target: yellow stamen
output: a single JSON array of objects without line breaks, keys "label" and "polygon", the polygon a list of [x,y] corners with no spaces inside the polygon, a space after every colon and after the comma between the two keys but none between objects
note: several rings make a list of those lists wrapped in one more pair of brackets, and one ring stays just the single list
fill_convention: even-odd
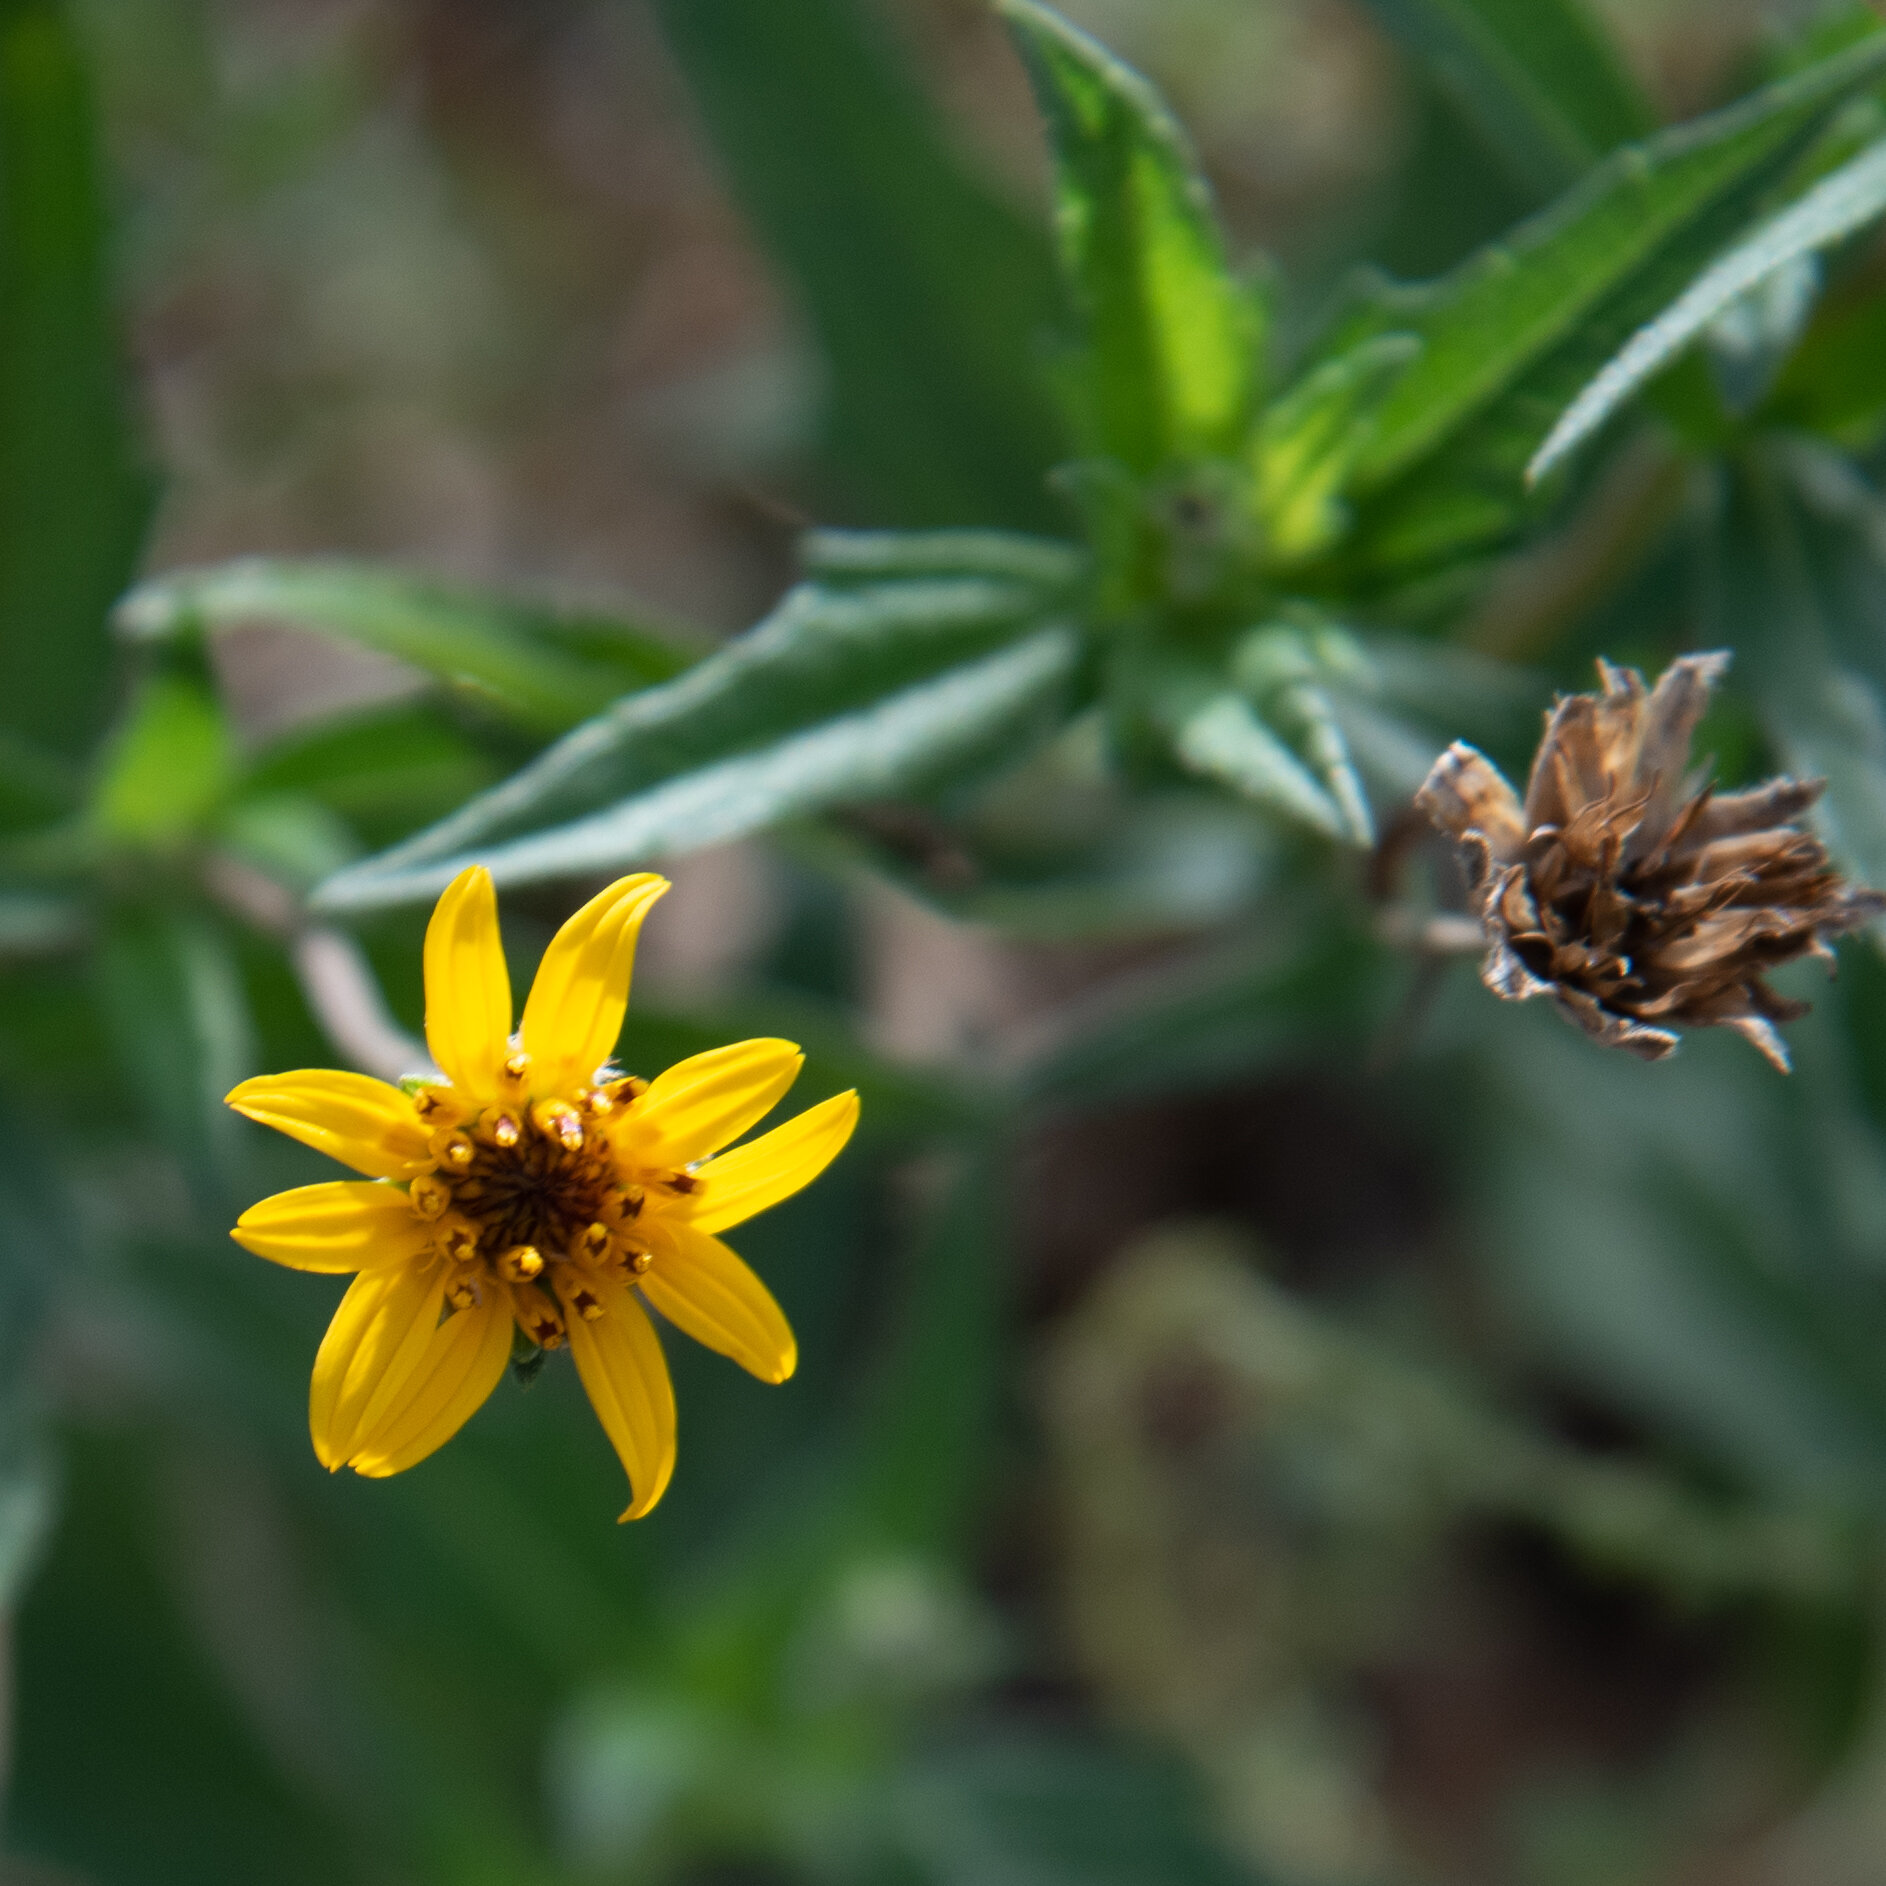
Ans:
[{"label": "yellow stamen", "polygon": [[567,1338],[561,1313],[550,1297],[540,1288],[527,1285],[516,1288],[513,1293],[514,1310],[519,1325],[528,1339],[545,1351],[553,1351],[563,1346]]},{"label": "yellow stamen", "polygon": [[479,1280],[474,1273],[466,1273],[449,1281],[445,1291],[445,1301],[455,1309],[464,1311],[475,1307],[483,1300]]},{"label": "yellow stamen", "polygon": [[522,1086],[528,1079],[531,1064],[529,1055],[522,1051],[516,1051],[507,1056],[502,1065],[502,1072],[506,1080],[513,1085]]},{"label": "yellow stamen", "polygon": [[423,1175],[411,1181],[409,1196],[414,1212],[423,1219],[432,1220],[440,1218],[450,1206],[452,1197],[449,1187],[435,1175]]},{"label": "yellow stamen", "polygon": [[449,1128],[462,1122],[466,1115],[466,1110],[450,1085],[421,1087],[413,1095],[413,1107],[420,1120],[430,1129]]},{"label": "yellow stamen", "polygon": [[501,1110],[492,1109],[480,1118],[479,1131],[489,1142],[501,1148],[508,1149],[515,1146],[521,1137],[521,1129],[515,1116]]},{"label": "yellow stamen", "polygon": [[442,1220],[436,1241],[436,1248],[449,1261],[455,1264],[468,1264],[476,1258],[479,1242],[479,1234],[475,1226],[465,1219],[455,1214],[448,1220]]},{"label": "yellow stamen", "polygon": [[544,1268],[544,1261],[540,1252],[532,1245],[515,1245],[502,1254],[497,1261],[498,1273],[508,1281],[515,1283],[526,1282],[538,1276]]},{"label": "yellow stamen", "polygon": [[632,1253],[629,1258],[629,1267],[634,1274],[643,1275],[649,1271],[653,1263],[653,1254],[646,1250],[639,1250]]},{"label": "yellow stamen", "polygon": [[565,1101],[546,1101],[538,1104],[532,1111],[533,1122],[543,1136],[559,1144],[568,1152],[580,1151],[584,1142],[583,1126],[575,1110]]},{"label": "yellow stamen", "polygon": [[579,1243],[582,1254],[593,1261],[602,1261],[608,1254],[611,1242],[611,1232],[607,1226],[599,1222],[592,1222],[582,1234]]},{"label": "yellow stamen", "polygon": [[433,1131],[428,1140],[428,1149],[432,1156],[449,1170],[460,1173],[469,1169],[476,1157],[476,1150],[472,1141],[462,1132],[452,1126]]}]

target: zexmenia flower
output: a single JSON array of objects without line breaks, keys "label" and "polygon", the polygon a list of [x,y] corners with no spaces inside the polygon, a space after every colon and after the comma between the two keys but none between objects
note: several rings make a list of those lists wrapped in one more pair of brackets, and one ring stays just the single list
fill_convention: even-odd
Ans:
[{"label": "zexmenia flower", "polygon": [[1639,673],[1598,663],[1602,692],[1561,698],[1550,713],[1523,804],[1497,769],[1473,747],[1458,742],[1440,757],[1416,799],[1435,824],[1457,841],[1488,944],[1481,974],[1488,987],[1509,1000],[1544,995],[1596,1039],[1656,1060],[1676,1048],[1680,1028],[1718,1025],[1735,1029],[1785,1073],[1788,1051],[1774,1026],[1807,1010],[1769,988],[1764,972],[1808,954],[1831,960],[1825,939],[1863,926],[1886,910],[1886,896],[1846,885],[1821,844],[1797,822],[1819,796],[1824,782],[1782,778],[1747,791],[1717,795],[1705,779],[1685,777],[1692,735],[1730,656],[1717,652],[1679,658],[1648,692]]},{"label": "zexmenia flower", "polygon": [[668,883],[651,873],[621,879],[574,914],[545,951],[516,1034],[491,877],[474,866],[441,896],[425,941],[426,1038],[444,1080],[403,1089],[357,1073],[310,1070],[253,1078],[228,1095],[231,1107],[341,1160],[368,1179],[312,1185],[270,1197],[244,1213],[232,1235],[250,1251],[292,1268],[356,1275],[315,1358],[309,1413],[314,1449],[324,1465],[384,1477],[417,1463],[449,1439],[493,1391],[513,1350],[513,1328],[540,1351],[570,1345],[580,1379],[632,1482],[627,1519],[647,1514],[665,1491],[675,1459],[675,1406],[665,1358],[643,1302],[688,1334],[773,1384],[793,1374],[797,1344],[779,1307],[753,1272],[716,1235],[799,1191],[844,1147],[859,1114],[856,1093],[836,1095],[747,1144],[722,1152],[782,1098],[803,1062],[794,1043],[760,1038],[697,1055],[648,1082],[607,1066],[622,1024],[639,926]]}]

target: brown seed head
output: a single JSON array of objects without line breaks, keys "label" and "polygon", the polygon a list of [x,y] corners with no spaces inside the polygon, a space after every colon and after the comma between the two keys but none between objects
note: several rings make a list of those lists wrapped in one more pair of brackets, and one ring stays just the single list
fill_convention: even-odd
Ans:
[{"label": "brown seed head", "polygon": [[1704,778],[1686,776],[1691,738],[1729,656],[1722,652],[1682,657],[1648,690],[1638,672],[1598,663],[1602,691],[1561,698],[1550,713],[1523,802],[1498,770],[1473,747],[1457,742],[1436,763],[1415,801],[1458,846],[1488,946],[1482,980],[1501,997],[1518,1000],[1545,994],[1593,1038],[1655,1060],[1673,1051],[1681,1028],[1719,1025],[1735,1029],[1785,1072],[1788,1052],[1773,1023],[1797,1018],[1808,1006],[1778,995],[1764,980],[1767,970],[1806,955],[1831,958],[1826,939],[1861,927],[1886,911],[1886,896],[1847,885],[1800,818],[1820,795],[1823,782],[1782,778],[1743,792],[1718,795]]}]

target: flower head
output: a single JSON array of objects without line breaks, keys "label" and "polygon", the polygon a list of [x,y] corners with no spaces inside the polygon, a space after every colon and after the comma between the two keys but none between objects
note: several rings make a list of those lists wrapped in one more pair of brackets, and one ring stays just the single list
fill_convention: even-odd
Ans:
[{"label": "flower head", "polygon": [[1655,1060],[1674,1050],[1682,1027],[1726,1026],[1745,1036],[1785,1073],[1789,1055],[1774,1023],[1797,1018],[1808,1005],[1779,996],[1764,979],[1768,970],[1808,954],[1831,959],[1826,939],[1860,927],[1886,910],[1886,897],[1845,884],[1820,842],[1797,822],[1819,797],[1823,782],[1782,778],[1746,791],[1718,795],[1705,779],[1686,776],[1691,738],[1729,655],[1716,653],[1681,657],[1648,691],[1640,674],[1599,662],[1601,692],[1562,697],[1550,713],[1523,803],[1499,771],[1473,747],[1457,742],[1436,763],[1416,800],[1436,825],[1457,841],[1488,947],[1481,974],[1488,987],[1509,1000],[1545,995],[1594,1038]]},{"label": "flower head", "polygon": [[794,1335],[766,1287],[717,1235],[791,1195],[815,1178],[846,1144],[859,1112],[855,1092],[832,1097],[758,1138],[725,1152],[785,1095],[804,1059],[792,1042],[758,1038],[697,1055],[647,1082],[610,1066],[626,1005],[639,926],[668,883],[652,873],[620,879],[571,916],[545,952],[516,1031],[490,873],[473,866],[444,892],[429,924],[424,957],[427,1044],[443,1078],[394,1086],[361,1074],[314,1069],[249,1079],[227,1096],[234,1109],[337,1158],[365,1179],[312,1185],[269,1197],[244,1213],[232,1235],[249,1250],[293,1269],[356,1274],[317,1353],[309,1425],[322,1464],[384,1477],[417,1463],[449,1439],[494,1390],[512,1353],[570,1348],[582,1384],[632,1483],[626,1519],[647,1514],[665,1491],[675,1460],[675,1405],[665,1357],[645,1306],[765,1381],[784,1382],[797,1364]]}]

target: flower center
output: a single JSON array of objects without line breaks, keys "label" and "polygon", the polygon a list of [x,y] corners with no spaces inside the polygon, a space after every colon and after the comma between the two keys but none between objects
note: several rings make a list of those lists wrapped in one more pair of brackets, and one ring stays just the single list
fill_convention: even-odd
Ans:
[{"label": "flower center", "polygon": [[575,1096],[489,1107],[468,1121],[450,1088],[426,1088],[416,1098],[421,1117],[434,1127],[429,1146],[439,1168],[412,1181],[408,1191],[414,1213],[436,1225],[434,1248],[450,1266],[447,1300],[461,1308],[483,1300],[488,1290],[508,1288],[520,1328],[542,1348],[561,1346],[565,1313],[600,1318],[604,1306],[593,1285],[598,1273],[641,1274],[652,1260],[635,1231],[646,1193],[619,1165],[602,1126],[605,1116],[637,1097],[647,1083],[623,1078]]},{"label": "flower center", "polygon": [[480,1134],[472,1139],[473,1153],[463,1177],[450,1183],[452,1204],[480,1227],[480,1248],[493,1257],[515,1246],[536,1247],[544,1257],[577,1255],[581,1239],[591,1226],[614,1213],[615,1168],[605,1148],[579,1143],[575,1151],[534,1127],[520,1132],[512,1145],[493,1141]]}]

